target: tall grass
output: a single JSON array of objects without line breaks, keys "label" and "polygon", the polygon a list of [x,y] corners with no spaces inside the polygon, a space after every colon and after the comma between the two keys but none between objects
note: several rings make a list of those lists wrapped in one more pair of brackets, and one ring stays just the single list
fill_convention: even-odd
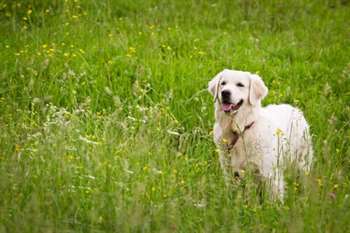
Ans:
[{"label": "tall grass", "polygon": [[[350,60],[350,39],[349,35],[350,7],[348,1],[182,1],[62,0],[18,1],[0,1],[0,159],[0,232],[282,232],[349,232],[350,206],[350,129]],[[285,203],[259,199],[254,191],[238,185],[226,188],[212,139],[213,101],[205,89],[209,80],[224,67],[260,73],[269,88],[269,94],[264,103],[289,103],[303,110],[311,126],[315,151],[315,160],[311,173],[300,183],[292,169],[286,171],[287,188]]]}]

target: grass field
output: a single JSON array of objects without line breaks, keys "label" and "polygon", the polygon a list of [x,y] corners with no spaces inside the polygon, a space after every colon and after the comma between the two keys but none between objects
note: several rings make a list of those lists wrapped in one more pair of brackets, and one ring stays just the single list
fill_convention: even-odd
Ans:
[{"label": "grass field", "polygon": [[[65,0],[0,1],[0,232],[268,232],[350,232],[350,29],[350,3],[346,1],[248,1],[173,1]],[[252,182],[248,180],[245,188],[238,184],[233,187],[225,186],[212,136],[213,114],[213,99],[206,90],[208,81],[223,68],[246,70],[260,74],[271,91],[263,103],[290,103],[302,109],[311,126],[315,152],[315,160],[312,171],[301,181],[291,169],[286,171],[287,189],[284,203],[258,199]]]}]

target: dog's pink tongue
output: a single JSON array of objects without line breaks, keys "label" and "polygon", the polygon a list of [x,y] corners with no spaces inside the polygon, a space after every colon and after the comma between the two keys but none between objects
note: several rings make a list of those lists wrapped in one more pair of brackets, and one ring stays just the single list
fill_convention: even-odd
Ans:
[{"label": "dog's pink tongue", "polygon": [[232,107],[232,104],[227,104],[223,103],[222,106],[223,111],[226,111],[224,112],[229,111],[230,111]]}]

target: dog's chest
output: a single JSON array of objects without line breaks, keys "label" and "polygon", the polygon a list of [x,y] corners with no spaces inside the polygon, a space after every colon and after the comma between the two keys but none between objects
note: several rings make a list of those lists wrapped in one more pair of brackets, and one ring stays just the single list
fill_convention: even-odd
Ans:
[{"label": "dog's chest", "polygon": [[247,141],[247,137],[240,137],[236,143],[233,147],[228,153],[228,155],[230,158],[232,166],[235,170],[243,170],[253,165],[254,167],[257,166],[259,167],[261,164],[262,156],[259,149],[260,146],[255,142],[253,143],[252,141],[248,140]]}]

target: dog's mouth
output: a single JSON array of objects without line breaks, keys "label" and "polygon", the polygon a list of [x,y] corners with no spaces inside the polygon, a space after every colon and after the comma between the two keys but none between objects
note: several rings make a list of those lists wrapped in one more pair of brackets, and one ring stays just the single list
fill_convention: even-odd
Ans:
[{"label": "dog's mouth", "polygon": [[243,103],[243,99],[242,99],[236,104],[223,102],[222,105],[222,110],[226,113],[228,113],[232,111],[236,111],[240,108]]}]

